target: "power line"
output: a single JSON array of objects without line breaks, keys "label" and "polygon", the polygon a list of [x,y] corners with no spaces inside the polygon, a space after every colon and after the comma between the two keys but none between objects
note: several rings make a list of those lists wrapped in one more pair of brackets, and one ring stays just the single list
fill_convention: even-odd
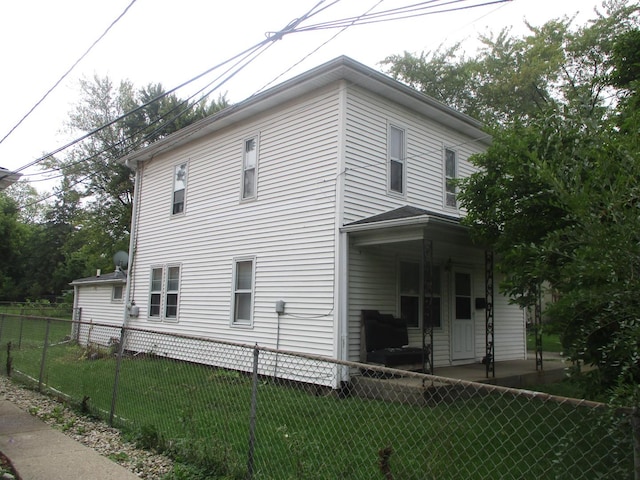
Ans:
[{"label": "power line", "polygon": [[[267,35],[266,39],[208,70],[173,89],[158,96],[146,103],[91,131],[79,138],[49,153],[15,171],[20,171],[36,164],[116,123],[146,107],[216,69],[241,57],[237,62],[205,86],[152,123],[146,125],[128,137],[108,146],[102,150],[71,165],[75,165],[95,158],[110,149],[122,144],[127,140],[148,127],[163,120],[180,107],[185,107],[168,121],[168,123],[174,121],[200,101],[227,82],[265,51],[272,46],[275,40],[279,40],[286,34],[295,32],[295,27],[318,12],[313,12],[326,0],[321,0],[303,16],[292,21],[280,31],[272,35]],[[204,90],[229,72],[232,72],[199,100],[190,104],[189,101]],[[106,165],[67,186],[72,187],[84,182],[107,169],[110,165]],[[148,140],[165,127],[166,122],[148,134],[131,148],[137,148]],[[21,207],[25,208],[55,196],[56,192]]]},{"label": "power line", "polygon": [[[296,18],[287,24],[284,28],[277,32],[267,36],[267,38],[250,47],[230,58],[210,68],[198,75],[167,91],[162,94],[106,123],[90,131],[78,138],[14,170],[13,172],[19,172],[24,170],[41,162],[94,135],[131,115],[140,111],[157,101],[196,81],[219,68],[265,45],[281,39],[285,35],[296,32],[296,27],[322,10],[314,11],[326,0],[320,0],[316,5],[301,17]],[[4,174],[0,179],[5,178],[9,174]]]},{"label": "power line", "polygon": [[353,26],[370,24],[407,19],[437,14],[447,13],[514,1],[512,0],[490,0],[483,3],[477,3],[469,5],[451,6],[447,8],[436,10],[434,9],[451,5],[467,2],[469,0],[450,0],[435,4],[436,0],[430,0],[430,1],[369,14],[359,17],[351,17],[310,25],[300,29],[297,31],[311,31],[329,29],[342,28],[345,26]]},{"label": "power line", "polygon": [[116,23],[124,16],[137,0],[132,0],[131,2],[124,10],[91,45],[73,64],[55,83],[44,95],[10,130],[0,141],[1,145],[23,122],[49,95],[68,75],[89,53],[107,34]]},{"label": "power line", "polygon": [[[193,82],[203,77],[209,73],[245,55],[250,56],[266,45],[272,45],[275,40],[282,39],[286,34],[314,30],[320,25],[326,25],[322,28],[341,28],[340,32],[325,42],[260,90],[258,92],[265,88],[300,63],[352,25],[367,23],[361,20],[374,18],[376,22],[398,20],[409,17],[397,17],[398,13],[413,12],[445,5],[462,2],[467,0],[451,0],[447,2],[433,5],[437,0],[430,1],[375,13],[370,12],[381,3],[381,1],[361,15],[356,17],[333,21],[308,27],[299,27],[304,21],[336,4],[339,0],[334,1],[325,7],[319,8],[326,0],[320,0],[315,6],[304,15],[289,22],[281,31],[268,33],[266,39],[174,88],[152,99],[146,103],[89,132],[77,139],[31,162],[14,171],[18,172],[30,167],[94,135],[133,114],[145,108],[164,97]],[[206,94],[204,98],[229,80],[253,60],[249,60],[246,64],[241,67]],[[503,3],[510,0],[494,0],[487,3],[463,7],[470,8],[499,3]],[[149,134],[134,147],[139,146],[148,140],[164,126],[163,125]],[[171,122],[188,110],[192,105],[188,106],[172,118]],[[108,147],[111,148],[122,143],[130,137]],[[85,161],[95,157],[95,155],[77,162]],[[166,117],[164,116],[157,119],[155,124]],[[458,7],[453,10],[459,10],[464,8]],[[443,13],[442,11],[428,13]],[[235,68],[231,67],[225,73]],[[196,96],[192,95],[187,101]],[[239,60],[235,66],[243,61]],[[186,101],[177,106],[184,105]],[[214,82],[210,82],[207,86],[209,86]],[[166,114],[173,112],[175,108]],[[145,125],[146,129],[150,125]],[[99,153],[104,153],[106,149]],[[215,80],[220,79],[222,75]]]}]

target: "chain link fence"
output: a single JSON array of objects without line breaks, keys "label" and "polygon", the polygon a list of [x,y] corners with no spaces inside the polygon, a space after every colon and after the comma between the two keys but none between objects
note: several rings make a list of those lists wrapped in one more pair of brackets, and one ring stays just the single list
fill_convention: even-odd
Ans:
[{"label": "chain link fence", "polygon": [[0,315],[1,361],[8,375],[64,397],[126,431],[141,445],[168,453],[181,462],[198,466],[212,478],[255,479],[488,479],[638,479],[634,453],[637,421],[631,410],[616,410],[597,403],[471,382],[275,350],[269,348],[90,323],[4,314]]}]

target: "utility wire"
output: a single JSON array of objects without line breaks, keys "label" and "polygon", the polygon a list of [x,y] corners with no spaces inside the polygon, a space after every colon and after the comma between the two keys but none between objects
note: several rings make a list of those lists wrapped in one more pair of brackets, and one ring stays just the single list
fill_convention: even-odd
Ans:
[{"label": "utility wire", "polygon": [[[461,2],[466,0],[454,0],[436,5],[432,4],[438,0],[433,0],[399,8],[375,13],[370,13],[372,9],[380,4],[382,0],[364,14],[359,16],[327,23],[309,27],[298,28],[302,22],[336,4],[340,0],[336,0],[323,8],[319,8],[326,0],[320,0],[311,10],[301,17],[293,20],[288,25],[278,32],[269,32],[266,39],[249,48],[229,59],[211,68],[191,79],[153,99],[148,102],[89,132],[77,139],[43,156],[16,170],[18,172],[36,164],[74,145],[120,121],[128,116],[141,110],[147,107],[156,101],[199,79],[220,67],[235,60],[244,55],[250,55],[258,49],[277,40],[282,39],[286,34],[319,29],[318,26],[325,25],[327,26],[322,28],[341,28],[342,30],[321,45],[316,49],[278,77],[279,78],[298,64],[334,38],[347,28],[355,24],[374,23],[361,21],[369,17],[384,19],[375,21],[387,21],[403,19],[408,17],[398,17],[396,13],[400,12],[415,11],[418,6],[418,10],[426,8],[432,8],[448,4]],[[503,3],[510,0],[494,0],[486,3],[452,9],[454,10],[460,10],[464,8],[471,8],[498,3]],[[247,65],[244,65],[227,79],[206,94],[208,95],[218,88]],[[143,140],[139,145],[153,136],[158,130],[157,128]],[[425,14],[439,13],[443,13],[443,11],[429,12]],[[116,144],[111,145],[113,148],[124,141],[121,141]],[[181,112],[183,113],[191,107],[188,107]],[[170,121],[172,121],[179,117],[179,114]],[[94,156],[82,160],[88,160]],[[8,173],[0,178],[6,177]],[[164,125],[158,128],[164,128]],[[144,127],[148,128],[149,124]],[[258,92],[265,88],[266,86],[261,89]],[[157,121],[161,121],[160,117]]]},{"label": "utility wire", "polygon": [[[370,8],[364,13],[358,17],[355,17],[353,22],[345,26],[340,30],[324,42],[310,52],[273,79],[258,90],[252,95],[255,95],[267,88],[283,76],[285,75],[300,64],[329,43],[355,23],[358,19],[363,17],[374,9],[385,0],[379,0],[375,5]],[[333,5],[340,0],[336,0],[330,5]]]},{"label": "utility wire", "polygon": [[[19,172],[37,164],[107,128],[133,114],[149,106],[160,99],[169,95],[203,77],[215,70],[258,48],[274,41],[282,39],[284,35],[296,32],[296,27],[319,12],[313,12],[326,0],[320,0],[314,7],[301,17],[293,20],[281,30],[275,33],[268,35],[266,39],[250,47],[230,58],[212,67],[172,89],[158,96],[128,112],[90,131],[78,138],[40,157],[13,171],[15,173]],[[7,177],[8,173],[0,177],[0,180]]]},{"label": "utility wire", "polygon": [[90,52],[107,34],[129,10],[137,0],[132,0],[130,4],[125,9],[90,46],[56,82],[44,95],[10,130],[0,141],[1,145],[28,117],[48,96],[68,75]]},{"label": "utility wire", "polygon": [[[200,101],[227,82],[265,51],[273,45],[273,41],[280,39],[286,34],[295,32],[295,27],[305,20],[318,13],[313,11],[325,1],[321,0],[318,4],[301,17],[290,22],[283,30],[272,35],[267,35],[267,39],[240,53],[228,60],[214,67],[173,89],[157,97],[110,122],[97,128],[78,139],[38,159],[29,166],[52,156],[62,150],[110,126],[128,116],[148,106],[154,102],[214,70],[238,58],[243,57],[208,84],[190,97],[150,124],[148,124],[128,137],[108,146],[104,149],[91,156],[74,163],[74,165],[94,158],[117,146],[121,145],[138,133],[152,125],[165,119],[170,114],[182,106],[186,106],[167,122],[170,123],[174,121]],[[196,102],[188,103],[191,99],[225,75],[236,68],[234,71]],[[72,187],[92,178],[110,167],[106,165],[67,186]],[[147,135],[130,149],[135,149],[153,137],[166,126],[165,122]],[[56,192],[21,207],[26,208],[42,201],[49,199],[57,194]],[[25,166],[18,170],[29,168]]]},{"label": "utility wire", "polygon": [[470,5],[453,6],[439,10],[434,9],[468,1],[469,0],[452,0],[434,5],[432,0],[431,1],[409,6],[378,12],[361,17],[350,17],[311,25],[298,29],[299,32],[339,28],[346,26],[371,24],[392,21],[414,18],[430,15],[459,11],[513,1],[514,0],[490,0],[483,3],[478,3]]}]

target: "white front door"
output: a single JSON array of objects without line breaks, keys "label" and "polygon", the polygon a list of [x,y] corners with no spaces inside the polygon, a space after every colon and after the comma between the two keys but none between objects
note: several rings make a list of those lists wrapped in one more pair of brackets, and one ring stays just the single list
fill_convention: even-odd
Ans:
[{"label": "white front door", "polygon": [[453,287],[453,307],[452,330],[452,361],[471,359],[475,358],[474,347],[474,330],[472,314],[472,302],[471,273],[462,271],[454,271]]}]

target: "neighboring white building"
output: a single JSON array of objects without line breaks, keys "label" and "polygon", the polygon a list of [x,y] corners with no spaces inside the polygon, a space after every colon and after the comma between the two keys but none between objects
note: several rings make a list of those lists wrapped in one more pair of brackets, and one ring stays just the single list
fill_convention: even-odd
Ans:
[{"label": "neighboring white building", "polygon": [[[486,266],[484,250],[473,246],[459,220],[461,216],[452,180],[472,174],[469,156],[484,150],[491,140],[478,122],[374,70],[342,56],[187,127],[123,159],[136,173],[136,195],[132,229],[134,250],[131,256],[127,305],[135,304],[140,315],[126,319],[128,326],[252,344],[355,361],[361,360],[361,310],[377,310],[407,320],[410,345],[421,346],[424,332],[432,348],[435,367],[481,361],[487,354],[486,281],[493,273]],[[526,354],[524,314],[496,293],[488,321],[495,334],[495,360],[524,359]],[[86,311],[93,299],[82,282],[76,281],[77,305]],[[423,328],[426,298],[434,298],[434,332]],[[122,325],[125,308],[113,315],[112,322]],[[110,304],[110,290],[105,288],[103,303]]]},{"label": "neighboring white building", "polygon": [[1,167],[0,168],[0,191],[4,190],[14,183],[18,181],[22,175],[21,173],[13,172]]}]

